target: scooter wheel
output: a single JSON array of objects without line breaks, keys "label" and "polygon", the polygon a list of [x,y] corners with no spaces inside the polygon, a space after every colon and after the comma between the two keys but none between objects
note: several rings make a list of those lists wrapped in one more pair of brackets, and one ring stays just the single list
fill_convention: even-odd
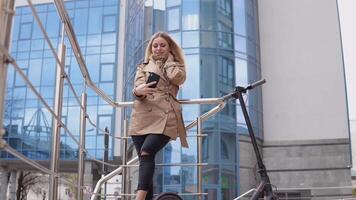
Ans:
[{"label": "scooter wheel", "polygon": [[159,195],[155,198],[153,199],[156,200],[183,200],[180,196],[175,193],[167,192],[165,193],[163,193]]}]

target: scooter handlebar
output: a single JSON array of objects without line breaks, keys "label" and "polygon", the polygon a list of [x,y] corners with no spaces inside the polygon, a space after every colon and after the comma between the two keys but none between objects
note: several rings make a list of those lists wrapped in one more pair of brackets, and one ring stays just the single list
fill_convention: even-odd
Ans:
[{"label": "scooter handlebar", "polygon": [[251,84],[246,87],[246,90],[249,90],[254,88],[267,82],[266,81],[265,79],[260,79],[262,80],[259,80]]}]

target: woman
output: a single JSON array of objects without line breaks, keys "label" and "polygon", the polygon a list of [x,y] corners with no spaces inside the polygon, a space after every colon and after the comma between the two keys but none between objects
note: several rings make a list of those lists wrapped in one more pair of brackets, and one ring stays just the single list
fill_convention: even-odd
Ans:
[{"label": "woman", "polygon": [[[139,177],[136,198],[136,200],[150,200],[153,196],[153,187],[152,182],[155,165],[155,154],[159,151],[172,139],[180,138],[182,147],[188,147],[186,136],[186,132],[182,116],[182,109],[176,98],[179,88],[184,82],[186,78],[186,73],[184,57],[181,49],[167,33],[159,32],[152,36],[146,49],[145,56],[143,64],[138,65],[134,82],[133,94],[135,98],[131,119],[129,135],[131,136],[139,157]],[[149,76],[152,72],[159,75],[160,80],[149,83],[147,81]]]}]

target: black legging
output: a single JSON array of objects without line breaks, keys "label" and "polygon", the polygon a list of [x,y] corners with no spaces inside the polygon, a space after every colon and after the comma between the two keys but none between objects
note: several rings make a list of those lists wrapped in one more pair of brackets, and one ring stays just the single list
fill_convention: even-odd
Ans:
[{"label": "black legging", "polygon": [[[139,157],[139,163],[140,161],[139,170],[139,177],[137,190],[143,190],[147,191],[146,200],[151,200],[153,196],[153,185],[152,181],[155,167],[155,154],[159,151],[170,141],[170,137],[162,134],[148,134],[146,135],[132,136],[132,139]],[[145,152],[143,156],[142,152]]]}]

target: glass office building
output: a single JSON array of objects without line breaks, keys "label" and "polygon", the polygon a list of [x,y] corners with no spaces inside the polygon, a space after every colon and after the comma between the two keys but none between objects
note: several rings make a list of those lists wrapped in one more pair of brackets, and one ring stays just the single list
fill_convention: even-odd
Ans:
[{"label": "glass office building", "polygon": [[[257,2],[253,0],[210,0],[206,1],[192,0],[142,0],[138,1],[127,1],[126,33],[125,72],[125,100],[132,100],[131,94],[136,65],[142,61],[147,43],[151,35],[158,31],[167,31],[184,50],[187,66],[187,79],[179,94],[179,99],[219,97],[233,91],[236,85],[244,85],[260,79],[260,67],[257,10]],[[241,157],[246,157],[240,149],[240,137],[245,137],[248,133],[240,107],[236,102],[230,102],[222,111],[207,121],[203,123],[203,133],[209,135],[203,139],[203,161],[209,164],[203,167],[203,192],[210,193],[205,199],[219,200],[232,199],[238,196],[240,188],[240,174],[245,166],[240,166]],[[154,181],[156,185],[155,192],[173,191],[183,193],[192,193],[197,191],[197,166],[185,167],[174,166],[161,168],[157,166]],[[195,137],[189,137],[189,149],[181,148],[179,141],[171,142],[157,158],[157,163],[197,163],[197,146]],[[262,110],[261,89],[256,89],[245,99],[255,132],[258,137],[262,138]],[[211,109],[214,105],[184,105],[183,114],[186,124],[194,120],[201,114]],[[131,176],[137,176],[137,169],[132,169]],[[197,196],[185,196],[185,199],[197,199]],[[195,129],[189,131],[188,135],[195,135]],[[133,192],[136,183],[130,182]],[[127,111],[126,117],[130,117],[130,111]],[[129,156],[135,154],[130,152]]]},{"label": "glass office building", "polygon": [[[65,4],[72,23],[92,80],[112,98],[116,98],[116,77],[118,33],[119,1],[115,0],[82,0],[80,1],[66,1]],[[23,79],[14,71],[13,67],[9,67],[8,74],[5,119],[6,134],[5,138],[10,145],[31,159],[40,160],[49,160],[51,155],[52,118],[50,114],[25,83]],[[29,6],[21,6],[16,8],[12,36],[11,54],[52,109],[54,105],[56,62],[47,43],[39,27],[32,14]],[[114,109],[100,98],[91,90],[87,88],[88,98],[87,112],[93,122],[103,129],[109,126],[109,131],[113,133],[114,115]],[[61,36],[61,25],[59,16],[53,3],[36,4],[35,7],[53,45],[57,49]],[[62,119],[79,142],[80,109],[73,93],[69,88],[68,84],[65,80]],[[69,41],[65,39],[66,48],[65,69],[79,97],[84,90],[83,78],[71,48]],[[103,158],[104,150],[104,134],[87,123],[86,146],[89,158]],[[70,160],[77,159],[78,146],[68,134],[62,131],[61,136],[61,149],[60,158]],[[112,139],[110,137],[109,148],[109,160],[113,155]],[[2,152],[1,157],[7,159],[12,159],[13,155]]]}]

